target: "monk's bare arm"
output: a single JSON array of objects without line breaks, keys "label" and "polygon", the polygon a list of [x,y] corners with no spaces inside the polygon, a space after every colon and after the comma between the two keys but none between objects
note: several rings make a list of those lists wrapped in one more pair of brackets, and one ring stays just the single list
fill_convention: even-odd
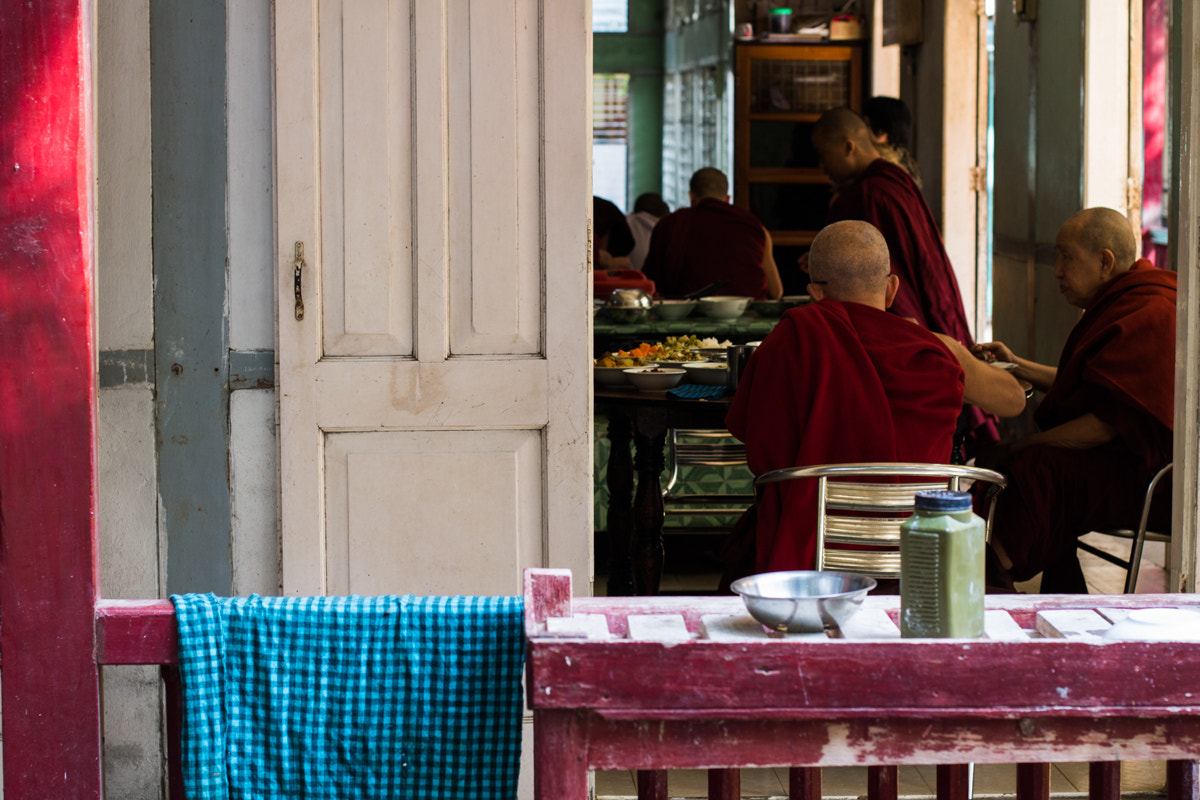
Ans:
[{"label": "monk's bare arm", "polygon": [[1026,400],[1024,391],[1017,379],[1007,372],[991,366],[974,356],[957,340],[943,334],[936,334],[958,360],[964,371],[964,401],[1001,417],[1011,417],[1019,415],[1024,409]]},{"label": "monk's bare arm", "polygon": [[765,241],[762,267],[767,279],[767,291],[770,299],[780,299],[783,295],[783,287],[776,263],[773,257],[773,248],[771,236],[764,226]]},{"label": "monk's bare arm", "polygon": [[1015,378],[1025,380],[1032,384],[1034,388],[1044,392],[1048,390],[1053,383],[1057,373],[1057,367],[1045,365],[1016,356],[1003,342],[989,342],[974,345],[972,352],[978,355],[987,355],[991,357],[986,360],[1006,361],[1017,365],[1012,373]]}]

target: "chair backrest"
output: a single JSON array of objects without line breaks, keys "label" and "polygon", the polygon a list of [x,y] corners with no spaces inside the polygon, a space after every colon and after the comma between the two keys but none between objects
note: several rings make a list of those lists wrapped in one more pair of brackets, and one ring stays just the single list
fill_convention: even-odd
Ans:
[{"label": "chair backrest", "polygon": [[[790,480],[813,479],[818,481],[816,569],[844,570],[887,579],[900,577],[900,525],[913,511],[915,493],[927,490],[964,490],[969,482],[982,481],[988,484],[987,530],[989,535],[996,497],[1006,485],[1006,479],[998,472],[969,466],[913,463],[850,463],[787,468],[764,473],[755,479],[756,494],[762,486]],[[901,482],[880,479],[908,479]]]},{"label": "chair backrest", "polygon": [[[685,530],[691,532],[722,532],[727,530],[755,499],[750,486],[752,475],[746,465],[745,445],[723,429],[681,429],[671,428],[668,437],[668,460],[670,475],[663,490],[664,514],[668,519],[693,518],[687,525],[672,525],[670,531]],[[685,475],[685,468],[705,468],[698,471],[692,469]]]},{"label": "chair backrest", "polygon": [[680,479],[682,468],[691,466],[726,468],[746,465],[745,445],[723,429],[672,429],[668,433],[668,453],[671,475],[664,489],[664,495],[669,496],[675,493],[675,488]]}]

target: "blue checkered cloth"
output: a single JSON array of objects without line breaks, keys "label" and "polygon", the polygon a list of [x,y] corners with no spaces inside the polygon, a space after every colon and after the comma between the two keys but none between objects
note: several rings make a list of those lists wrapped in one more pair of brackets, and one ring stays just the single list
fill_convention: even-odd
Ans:
[{"label": "blue checkered cloth", "polygon": [[180,667],[184,695],[183,764],[187,796],[196,800],[365,800],[377,798],[425,798],[441,800],[510,800],[516,796],[522,725],[523,600],[519,597],[268,597],[228,598],[193,594],[172,596],[178,618]]},{"label": "blue checkered cloth", "polygon": [[719,399],[727,393],[726,387],[722,385],[690,384],[683,384],[667,391],[672,396],[688,399]]}]

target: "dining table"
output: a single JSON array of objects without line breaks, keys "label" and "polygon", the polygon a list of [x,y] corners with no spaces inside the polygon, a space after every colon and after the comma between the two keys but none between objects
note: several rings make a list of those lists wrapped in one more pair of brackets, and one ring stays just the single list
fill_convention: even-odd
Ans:
[{"label": "dining table", "polygon": [[739,344],[762,340],[779,322],[780,316],[761,316],[748,312],[733,320],[721,320],[692,315],[680,320],[660,320],[651,315],[647,320],[633,323],[617,323],[605,319],[601,310],[593,320],[593,348],[597,357],[604,352],[631,348],[642,342],[653,343],[663,341],[669,336],[693,335],[701,339],[708,338]]},{"label": "dining table", "polygon": [[732,399],[730,394],[708,399],[695,399],[677,396],[668,391],[642,391],[632,388],[599,386],[594,389],[595,411],[608,417],[608,436],[611,445],[607,463],[606,481],[609,494],[607,517],[610,561],[607,593],[611,596],[658,595],[664,560],[663,530],[664,512],[661,477],[665,462],[664,451],[668,429],[674,428],[725,428],[724,418]]}]

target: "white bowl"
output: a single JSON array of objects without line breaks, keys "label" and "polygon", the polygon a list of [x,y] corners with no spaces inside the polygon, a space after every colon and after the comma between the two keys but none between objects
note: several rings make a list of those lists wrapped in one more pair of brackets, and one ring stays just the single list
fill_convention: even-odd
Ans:
[{"label": "white bowl", "polygon": [[868,592],[876,586],[876,581],[868,576],[853,573],[830,571],[787,571],[756,574],[734,581],[729,588],[741,596],[751,616],[762,624],[775,630],[791,632],[822,632],[826,626],[840,627],[859,610]]},{"label": "white bowl", "polygon": [[689,381],[696,384],[713,385],[723,385],[727,383],[728,369],[728,364],[719,362],[699,362],[697,363],[689,363],[684,365]]},{"label": "white bowl", "polygon": [[752,298],[746,297],[724,296],[712,296],[699,299],[699,309],[707,316],[714,319],[734,319],[740,317],[745,311]]},{"label": "white bowl", "polygon": [[629,382],[624,372],[629,367],[602,367],[596,366],[594,369],[594,384],[597,386],[620,387],[629,387]]},{"label": "white bowl", "polygon": [[697,305],[697,300],[662,300],[654,303],[653,310],[658,319],[668,321],[680,320],[690,315]]},{"label": "white bowl", "polygon": [[665,391],[674,387],[682,381],[686,373],[684,369],[652,366],[644,367],[626,368],[624,373],[628,381],[641,391]]}]

